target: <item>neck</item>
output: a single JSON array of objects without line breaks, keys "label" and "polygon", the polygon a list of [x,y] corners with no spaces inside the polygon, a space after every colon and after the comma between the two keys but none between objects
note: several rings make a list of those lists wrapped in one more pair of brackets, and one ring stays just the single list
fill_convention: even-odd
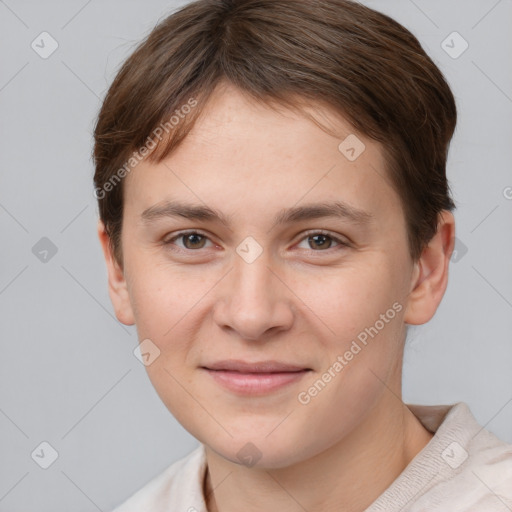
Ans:
[{"label": "neck", "polygon": [[270,470],[250,468],[232,463],[206,447],[207,469],[203,488],[208,512],[235,512],[242,508],[248,512],[279,509],[283,512],[297,512],[305,509],[311,512],[331,512],[343,510],[363,511],[389,486],[432,438],[433,434],[426,430],[408,408],[393,393],[388,393],[386,399],[370,412],[354,431],[327,450],[311,458],[288,467]]}]

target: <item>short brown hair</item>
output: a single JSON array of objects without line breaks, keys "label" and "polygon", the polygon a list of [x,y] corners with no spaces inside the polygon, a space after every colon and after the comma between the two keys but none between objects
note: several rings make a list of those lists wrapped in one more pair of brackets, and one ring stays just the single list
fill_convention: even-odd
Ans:
[{"label": "short brown hair", "polygon": [[[151,162],[160,162],[186,137],[214,89],[225,79],[255,100],[270,105],[276,104],[299,110],[310,102],[326,105],[342,115],[359,132],[381,143],[386,161],[388,177],[400,197],[407,225],[410,256],[415,261],[436,232],[439,212],[454,209],[446,176],[447,151],[456,125],[456,108],[453,95],[442,73],[424,51],[416,38],[403,26],[388,16],[350,0],[197,0],[183,7],[160,22],[140,44],[123,65],[108,91],[97,120],[94,133],[95,184],[101,219],[105,225],[116,260],[122,265],[121,234],[123,211],[123,183],[116,185],[131,167],[124,164],[151,139],[156,146],[145,157]],[[196,103],[156,144],[150,136],[160,126],[169,127],[173,112],[177,116],[191,99]]]}]

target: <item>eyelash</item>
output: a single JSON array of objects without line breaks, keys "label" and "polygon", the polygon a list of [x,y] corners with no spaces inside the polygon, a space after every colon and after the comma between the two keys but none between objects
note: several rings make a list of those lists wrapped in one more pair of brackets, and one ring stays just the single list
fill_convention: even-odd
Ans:
[{"label": "eyelash", "polygon": [[[328,237],[339,245],[328,249],[320,250],[309,249],[310,252],[318,253],[327,252],[338,249],[349,247],[349,243],[346,242],[326,231],[322,230],[314,230],[305,233],[298,243],[299,243],[308,238],[315,235],[323,235]],[[178,233],[170,239],[163,241],[163,245],[168,246],[173,245],[173,242],[187,235],[196,234],[201,236],[211,241],[208,235],[198,230],[191,230],[189,231],[183,231]],[[199,252],[200,249],[190,249],[177,247],[179,248],[173,250],[190,253],[195,252]]]}]

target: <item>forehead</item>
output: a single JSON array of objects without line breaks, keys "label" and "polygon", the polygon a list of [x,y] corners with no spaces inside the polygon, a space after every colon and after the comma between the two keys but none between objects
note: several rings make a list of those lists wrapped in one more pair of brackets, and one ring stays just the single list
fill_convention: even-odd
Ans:
[{"label": "forehead", "polygon": [[355,207],[379,214],[384,210],[396,210],[398,197],[386,178],[385,163],[380,144],[354,132],[350,124],[338,114],[326,107],[317,104],[305,107],[306,111],[336,135],[329,134],[301,113],[282,107],[276,110],[255,101],[231,86],[223,86],[216,90],[188,135],[168,157],[157,165],[142,161],[126,178],[125,203],[127,209],[135,208],[139,213],[162,201],[185,198],[197,203],[202,202],[229,215],[252,209],[271,210],[272,216],[285,205],[290,206],[322,200],[341,200]]}]

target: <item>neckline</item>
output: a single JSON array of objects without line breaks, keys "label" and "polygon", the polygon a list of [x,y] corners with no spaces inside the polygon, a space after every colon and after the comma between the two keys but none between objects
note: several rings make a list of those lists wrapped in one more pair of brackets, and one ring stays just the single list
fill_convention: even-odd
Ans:
[{"label": "neckline", "polygon": [[[367,508],[365,512],[390,512],[399,511],[423,489],[437,481],[453,476],[453,470],[442,457],[443,452],[448,449],[451,443],[457,443],[465,449],[471,440],[481,429],[464,401],[451,404],[437,405],[405,404],[427,430],[434,434],[430,440],[416,455],[385,491]],[[207,500],[205,494],[207,465],[205,445],[201,443],[200,448],[200,466],[197,484],[200,491],[202,510],[199,512],[212,512],[207,507]],[[414,477],[421,474],[420,480]]]}]

